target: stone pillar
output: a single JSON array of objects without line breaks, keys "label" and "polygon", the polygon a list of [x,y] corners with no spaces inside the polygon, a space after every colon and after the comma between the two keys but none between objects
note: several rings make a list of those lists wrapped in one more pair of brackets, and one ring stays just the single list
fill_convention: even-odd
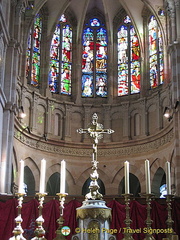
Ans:
[{"label": "stone pillar", "polygon": [[77,217],[79,224],[78,228],[76,228],[76,233],[73,237],[72,235],[72,240],[101,240],[99,239],[108,240],[114,240],[117,238],[116,237],[110,234],[110,225],[111,213],[111,209],[109,208],[105,205],[105,201],[101,200],[86,200],[81,207],[76,209],[77,213]]},{"label": "stone pillar", "polygon": [[180,41],[180,1],[179,0],[175,0],[175,4],[176,14],[176,27],[177,31],[176,29],[177,33],[177,39],[175,40]]},{"label": "stone pillar", "polygon": [[65,139],[63,140],[70,141],[71,141],[71,119],[72,121],[71,117],[72,105],[68,104],[70,103],[65,103],[65,109],[66,113],[64,114],[66,114],[64,118],[64,125],[65,133],[64,137]]},{"label": "stone pillar", "polygon": [[[85,104],[83,105],[84,107],[84,117],[83,121],[84,125],[83,128],[86,128],[90,123],[91,111],[92,105],[90,104]],[[83,142],[89,143],[90,142],[88,134],[85,134],[81,137],[83,138]]]},{"label": "stone pillar", "polygon": [[[103,105],[104,111],[104,128],[111,128],[111,116],[110,112],[111,108],[111,105],[107,104],[108,105]],[[111,142],[112,136],[111,134],[105,134],[103,140],[103,142]]]},{"label": "stone pillar", "polygon": [[128,140],[130,137],[130,121],[129,117],[130,119],[129,114],[129,102],[123,102],[122,105],[122,112],[121,112],[123,120],[123,138],[124,140]]},{"label": "stone pillar", "polygon": [[[176,189],[176,194],[179,195],[180,195],[180,139],[180,130],[179,132],[180,126],[180,102],[173,117],[174,127],[174,134],[175,138],[174,149],[174,166],[176,166],[175,170],[176,182],[175,181]],[[180,43],[174,45],[173,50],[172,59],[173,65],[172,70],[173,68],[172,77],[173,81],[172,82],[172,106],[175,106],[176,102],[179,101],[180,101],[180,59]]]}]

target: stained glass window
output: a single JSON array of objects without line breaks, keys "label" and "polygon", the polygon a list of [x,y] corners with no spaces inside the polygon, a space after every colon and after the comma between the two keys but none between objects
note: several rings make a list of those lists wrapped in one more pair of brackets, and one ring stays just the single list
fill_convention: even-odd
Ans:
[{"label": "stained glass window", "polygon": [[121,96],[130,94],[139,93],[140,91],[140,50],[139,41],[133,25],[132,26],[131,20],[129,16],[126,16],[123,21],[123,24],[119,27],[117,35],[118,45],[118,96]]},{"label": "stained glass window", "polygon": [[83,37],[82,44],[83,42],[82,65],[82,97],[97,97],[95,96],[103,97],[107,97],[107,33],[105,28],[98,18],[92,18],[86,26],[83,33]]},{"label": "stained glass window", "polygon": [[149,58],[150,76],[150,84],[151,88],[154,88],[163,83],[163,74],[164,70],[163,59],[163,48],[161,32],[158,26],[158,24],[154,16],[151,16],[148,27],[149,33]]},{"label": "stained glass window", "polygon": [[70,25],[68,24],[67,19],[64,14],[63,14],[60,19],[58,24],[57,25],[52,38],[50,50],[50,60],[49,81],[49,87],[51,92],[55,93],[59,93],[69,95],[71,94],[71,77],[72,55],[72,29]]},{"label": "stained glass window", "polygon": [[31,27],[30,34],[28,40],[26,63],[26,76],[28,80],[29,83],[36,87],[40,86],[39,85],[40,75],[40,56],[41,44],[42,26],[42,19],[40,14],[37,14],[35,17],[34,23],[32,29]]}]

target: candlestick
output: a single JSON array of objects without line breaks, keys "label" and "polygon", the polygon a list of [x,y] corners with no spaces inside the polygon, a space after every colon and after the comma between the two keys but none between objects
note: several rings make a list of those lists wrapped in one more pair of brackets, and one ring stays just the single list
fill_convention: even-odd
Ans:
[{"label": "candlestick", "polygon": [[57,218],[57,221],[58,225],[59,225],[57,230],[56,231],[56,238],[55,236],[54,240],[65,240],[67,239],[63,236],[61,231],[64,221],[63,213],[64,207],[65,197],[69,194],[65,193],[59,193],[55,194],[59,197],[60,206],[59,204],[60,210],[60,215],[58,220]]},{"label": "candlestick", "polygon": [[166,162],[166,179],[167,191],[167,195],[171,195],[171,183],[170,168],[170,162]]},{"label": "candlestick", "polygon": [[144,240],[155,240],[155,238],[153,236],[152,229],[151,224],[152,226],[153,220],[151,218],[151,205],[152,197],[154,197],[154,195],[153,194],[149,194],[145,193],[147,194],[141,194],[141,196],[146,198],[146,199],[147,208],[146,206],[147,211],[147,217],[146,221],[147,233],[146,232]]},{"label": "candlestick", "polygon": [[146,183],[146,194],[151,194],[151,190],[150,179],[150,173],[149,160],[145,160],[145,169]]},{"label": "candlestick", "polygon": [[11,240],[26,240],[23,236],[23,232],[24,232],[22,228],[21,224],[23,220],[21,216],[21,211],[23,202],[23,198],[25,194],[23,193],[16,193],[16,195],[18,199],[18,207],[17,205],[18,210],[18,214],[16,218],[15,219],[16,225],[13,231],[14,236],[8,239]]},{"label": "candlestick", "polygon": [[65,186],[66,172],[66,163],[63,159],[61,162],[61,176],[60,189],[60,193],[63,193],[61,194],[65,193]]},{"label": "candlestick", "polygon": [[124,169],[125,173],[124,171],[125,175],[125,194],[129,194],[129,163],[127,160],[124,164]]},{"label": "candlestick", "polygon": [[37,226],[34,232],[35,233],[35,237],[31,239],[34,240],[46,240],[45,235],[45,231],[43,227],[44,219],[42,215],[42,211],[43,207],[44,197],[48,194],[46,193],[36,193],[36,196],[38,196],[39,204],[39,215],[37,219],[36,220],[36,224]]},{"label": "candlestick", "polygon": [[133,194],[125,194],[127,193],[123,194],[123,195],[125,199],[125,203],[126,207],[125,206],[126,213],[126,217],[124,221],[124,222],[126,226],[124,233],[124,238],[121,240],[134,240],[133,236],[132,238],[133,233],[132,232],[131,225],[132,221],[130,217],[130,198],[134,197],[133,196]]},{"label": "candlestick", "polygon": [[19,175],[19,180],[18,193],[24,193],[25,192],[24,189],[24,161],[22,160],[20,160],[20,164]]},{"label": "candlestick", "polygon": [[46,166],[46,161],[47,160],[43,159],[41,161],[41,165],[40,180],[39,193],[42,193],[42,195],[45,191],[45,180]]}]

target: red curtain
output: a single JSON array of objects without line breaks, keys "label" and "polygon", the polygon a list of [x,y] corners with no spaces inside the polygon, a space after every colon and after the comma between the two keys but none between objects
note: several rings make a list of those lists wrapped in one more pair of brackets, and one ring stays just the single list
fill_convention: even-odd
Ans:
[{"label": "red curtain", "polygon": [[[17,215],[17,198],[7,200],[6,202],[0,202],[0,239],[4,240],[8,240],[13,234],[12,232],[15,226],[14,220]],[[146,220],[147,216],[146,205],[142,204],[135,200],[130,202],[130,217],[132,221],[131,228],[137,232],[132,235],[135,240],[139,240],[144,239],[146,227]],[[43,214],[44,222],[43,226],[46,232],[46,240],[53,240],[56,235],[56,231],[58,227],[57,220],[59,217],[60,212],[59,207],[59,201],[54,199],[44,204],[43,210]],[[35,198],[26,203],[23,203],[22,212],[22,227],[24,231],[24,237],[27,239],[31,239],[34,235],[34,231],[36,227],[36,219],[38,216],[38,207],[39,203]],[[112,220],[110,226],[111,230],[117,229],[117,233],[116,236],[117,240],[121,240],[124,236],[123,234],[125,230],[125,224],[124,222],[126,213],[125,212],[125,206],[116,200],[112,200],[106,205],[112,209]],[[167,229],[166,221],[167,219],[167,204],[161,204],[156,201],[152,201],[151,205],[151,209],[152,229]],[[81,207],[81,201],[73,200],[65,204],[64,213],[64,226],[69,226],[71,230],[71,234],[65,238],[70,240],[73,234],[75,234],[75,229],[78,225],[76,218],[76,208]],[[172,201],[172,217],[174,222],[173,227],[175,232],[180,236],[180,201],[177,200]],[[155,239],[160,240],[165,236],[164,232],[158,234],[154,234]]]}]

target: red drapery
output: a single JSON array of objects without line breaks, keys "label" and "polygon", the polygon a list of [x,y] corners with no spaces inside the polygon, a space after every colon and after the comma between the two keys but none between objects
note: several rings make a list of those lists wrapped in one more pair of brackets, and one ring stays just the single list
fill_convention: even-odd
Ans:
[{"label": "red drapery", "polygon": [[[17,215],[17,198],[7,200],[6,202],[0,202],[0,240],[8,240],[13,234],[12,232],[14,228],[15,224],[14,220]],[[133,234],[134,240],[139,240],[144,239],[144,233],[146,230],[146,223],[145,223],[147,216],[146,205],[140,204],[138,201],[134,200],[130,204],[130,216],[132,221],[131,228],[137,232]],[[46,232],[46,240],[53,240],[56,235],[56,230],[58,227],[56,220],[59,218],[59,201],[54,199],[44,204],[43,211],[43,217],[45,221],[43,226]],[[36,225],[36,219],[38,216],[38,202],[35,198],[26,203],[23,203],[22,212],[22,227],[24,231],[24,236],[26,239],[30,239],[34,236],[34,232]],[[125,230],[125,226],[124,222],[125,218],[125,206],[116,200],[112,200],[106,205],[112,209],[112,220],[110,226],[111,229],[117,229],[117,233],[116,236],[117,240],[120,240],[124,237],[123,233]],[[154,200],[151,204],[151,218],[153,221],[152,225],[152,229],[163,229],[167,229],[166,221],[167,219],[167,204],[161,204]],[[76,218],[76,208],[81,206],[80,202],[76,200],[72,200],[65,204],[64,212],[65,226],[69,226],[71,230],[71,234],[65,238],[70,240],[72,235],[75,234],[75,230],[78,225]],[[178,234],[180,239],[180,201],[174,200],[172,203],[172,217],[174,221],[173,228],[177,235]],[[160,240],[165,237],[165,233],[154,234],[155,239]]]}]

